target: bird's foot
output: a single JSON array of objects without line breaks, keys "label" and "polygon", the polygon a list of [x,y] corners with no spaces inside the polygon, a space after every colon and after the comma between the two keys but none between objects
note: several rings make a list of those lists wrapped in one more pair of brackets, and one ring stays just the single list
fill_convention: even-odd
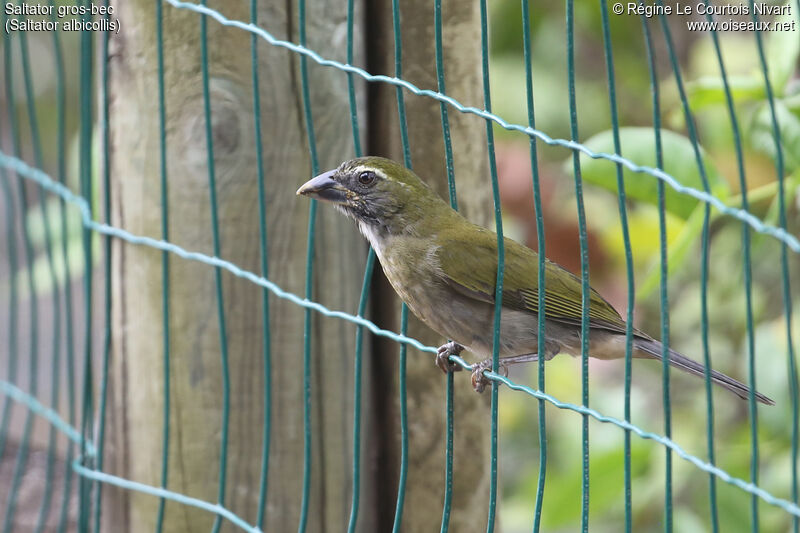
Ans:
[{"label": "bird's foot", "polygon": [[436,365],[446,374],[452,372],[462,370],[461,366],[449,360],[450,356],[454,355],[458,356],[463,350],[463,346],[453,341],[450,341],[439,347],[435,360]]},{"label": "bird's foot", "polygon": [[[488,358],[472,366],[472,374],[471,379],[473,387],[477,392],[481,393],[489,382],[488,378],[484,375],[484,370],[492,370],[492,359]],[[534,353],[522,354],[509,357],[504,357],[499,360],[499,370],[505,378],[508,376],[508,368],[510,365],[528,362],[534,362],[538,360],[538,355]],[[545,358],[548,359],[552,358],[552,356]]]},{"label": "bird's foot", "polygon": [[[484,375],[484,371],[489,370],[491,371],[493,362],[491,357],[473,365],[472,366],[471,382],[473,387],[476,392],[481,393],[485,390],[486,385],[489,383],[489,379]],[[507,377],[508,373],[508,365],[501,359],[499,362],[499,367],[498,369],[503,376]]]}]

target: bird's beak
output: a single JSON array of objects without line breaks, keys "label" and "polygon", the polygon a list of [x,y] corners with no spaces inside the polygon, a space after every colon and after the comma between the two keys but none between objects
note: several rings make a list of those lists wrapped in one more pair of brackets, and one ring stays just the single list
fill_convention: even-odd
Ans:
[{"label": "bird's beak", "polygon": [[348,190],[337,182],[332,178],[337,170],[331,170],[315,177],[303,184],[296,192],[297,195],[302,195],[329,201],[336,203],[345,203],[347,200],[347,194]]}]

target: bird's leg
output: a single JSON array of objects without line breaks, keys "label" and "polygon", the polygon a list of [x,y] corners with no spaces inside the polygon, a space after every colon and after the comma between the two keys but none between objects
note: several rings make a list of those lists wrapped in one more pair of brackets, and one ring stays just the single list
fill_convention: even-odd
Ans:
[{"label": "bird's leg", "polygon": [[462,370],[461,366],[450,361],[449,358],[452,354],[457,356],[464,350],[463,346],[453,341],[450,341],[439,347],[435,361],[436,365],[446,374],[452,372]]},{"label": "bird's leg", "polygon": [[[482,393],[489,381],[484,374],[484,370],[491,370],[493,362],[491,357],[472,366],[472,374],[471,379],[473,387],[476,392]],[[499,361],[499,370],[504,376],[508,376],[508,366],[515,364],[529,362],[533,362],[538,360],[538,354],[534,353],[531,353],[501,358]]]}]

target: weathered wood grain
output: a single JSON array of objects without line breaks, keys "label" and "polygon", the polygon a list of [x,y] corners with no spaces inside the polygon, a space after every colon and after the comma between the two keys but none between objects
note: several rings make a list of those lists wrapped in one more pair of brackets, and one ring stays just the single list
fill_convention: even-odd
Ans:
[{"label": "weathered wood grain", "polygon": [[[109,472],[156,486],[160,484],[163,381],[161,253],[151,249],[114,242],[114,343],[106,467]],[[169,489],[216,503],[222,423],[222,378],[213,268],[171,256],[169,286],[171,347]],[[152,0],[114,1],[123,31],[113,39],[110,88],[113,161],[113,223],[136,234],[160,237],[160,189],[155,8]],[[250,33],[226,27],[208,19],[208,42],[213,135],[222,257],[249,271],[260,272],[256,159],[250,63]],[[263,43],[259,47],[264,161],[266,170],[270,279],[288,291],[303,295],[309,203],[293,194],[311,172],[304,122],[298,56]],[[201,77],[199,15],[163,4],[170,229],[170,241],[190,250],[213,253]],[[340,531],[346,526],[350,499],[354,326],[314,314],[312,327],[313,467],[308,531]],[[226,506],[252,524],[256,521],[264,410],[260,288],[222,272],[230,366],[231,401]],[[303,309],[273,297],[270,301],[273,395],[266,531],[295,531],[299,519],[303,465],[302,346]],[[349,223],[330,209],[318,210],[313,299],[333,308],[355,312],[367,248]],[[312,105],[322,168],[353,155],[344,74],[309,65]],[[158,500],[153,497],[105,487],[107,531],[153,531]],[[309,44],[338,59],[344,59],[345,6],[309,4]],[[259,24],[277,36],[297,42],[297,14],[291,2],[259,1]],[[164,531],[207,531],[214,520],[210,514],[168,501]],[[248,2],[208,2],[231,19],[249,21]],[[371,490],[365,477],[360,524],[364,531],[372,531]]]},{"label": "weathered wood grain", "polygon": [[[434,364],[432,355],[408,349],[408,398],[410,455],[403,527],[408,532],[438,530],[442,515],[445,474],[445,446],[446,440],[445,401],[446,379]],[[472,390],[467,372],[455,375],[455,425],[453,494],[450,524],[450,531],[482,531],[485,527],[488,505],[489,442],[489,394],[479,395]],[[442,5],[444,58],[447,94],[468,105],[482,107],[480,59],[480,14],[477,3],[458,0],[443,0]],[[461,114],[449,107],[449,112],[459,208],[474,223],[491,226],[492,206],[484,121],[478,117]],[[413,169],[444,198],[448,198],[446,162],[438,101],[404,92]],[[403,78],[422,88],[436,90],[433,3],[426,0],[404,0],[400,5],[402,29],[402,52]],[[395,89],[381,84],[370,92],[370,151],[403,160]],[[374,73],[394,74],[394,53],[390,2],[370,6],[370,67]],[[398,352],[394,343],[379,342],[376,374],[391,387],[386,391],[393,396],[383,420],[390,439],[397,440],[396,359],[385,354]],[[379,312],[387,327],[395,329],[399,324],[399,302],[385,280],[379,290]],[[411,315],[408,334],[434,347],[445,341]],[[386,452],[392,464],[399,463],[399,449],[395,444]]]}]

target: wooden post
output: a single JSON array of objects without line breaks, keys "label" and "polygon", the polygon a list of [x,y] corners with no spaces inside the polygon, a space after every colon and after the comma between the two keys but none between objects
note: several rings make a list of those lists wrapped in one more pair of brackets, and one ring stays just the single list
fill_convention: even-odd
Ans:
[{"label": "wooden post", "polygon": [[[161,485],[162,413],[164,404],[161,251],[114,241],[113,365],[110,387],[105,471],[154,486]],[[171,360],[168,490],[216,503],[222,424],[222,377],[213,267],[169,256]],[[112,40],[110,97],[113,165],[113,224],[136,234],[160,238],[160,152],[155,4],[153,0],[113,1],[122,29]],[[249,33],[207,19],[212,121],[222,257],[249,271],[260,273],[257,180]],[[270,279],[287,291],[303,295],[309,202],[293,195],[311,172],[304,120],[298,55],[259,42],[262,139],[266,176]],[[170,241],[188,250],[213,254],[200,55],[200,14],[163,4]],[[355,327],[314,313],[312,327],[312,479],[307,531],[342,530],[346,525],[350,506],[352,431],[352,372]],[[264,403],[260,288],[229,273],[222,272],[230,367],[231,405],[225,506],[250,523],[255,523],[259,491]],[[271,296],[272,396],[272,429],[265,531],[290,531],[298,529],[303,475],[303,308]],[[355,313],[367,247],[350,223],[331,209],[318,209],[313,299],[332,308]],[[321,170],[332,166],[353,154],[344,73],[308,64]],[[153,531],[159,499],[105,485],[104,492],[105,531]],[[343,61],[346,42],[341,36],[345,18],[344,4],[317,1],[308,3],[309,46]],[[290,2],[259,1],[259,24],[278,37],[297,42],[297,15]],[[213,515],[172,501],[166,503],[164,531],[209,531]],[[374,531],[374,489],[364,475],[359,523],[363,531]],[[218,1],[207,3],[232,20],[250,21],[248,3]],[[369,446],[369,427],[364,428],[365,446]]]},{"label": "wooden post", "polygon": [[[442,515],[445,474],[445,376],[434,366],[433,355],[408,349],[408,392],[410,456],[403,529],[410,532],[438,530]],[[489,394],[479,395],[471,389],[468,372],[455,375],[455,423],[453,496],[450,523],[450,531],[475,531],[484,527],[487,515],[489,458]],[[466,104],[480,106],[482,101],[480,61],[480,12],[477,2],[443,0],[443,46],[447,94]],[[474,223],[491,225],[492,203],[483,119],[449,110],[459,207],[462,213]],[[413,169],[444,198],[448,199],[447,178],[439,102],[404,92]],[[403,78],[422,88],[436,90],[433,4],[427,0],[405,0],[401,3]],[[384,451],[385,478],[396,481],[399,459],[396,378],[397,360],[386,355],[398,353],[395,343],[379,340],[376,345],[375,379],[392,398],[383,405],[384,415],[378,414],[384,435],[395,442]],[[370,85],[370,152],[403,161],[395,87],[383,85]],[[368,64],[373,73],[394,74],[391,4],[385,2],[369,4]],[[399,301],[383,279],[377,290],[378,313],[384,327],[398,329]],[[445,341],[412,316],[408,334],[434,347]],[[390,530],[393,513],[392,509],[382,512],[381,531]]]}]

